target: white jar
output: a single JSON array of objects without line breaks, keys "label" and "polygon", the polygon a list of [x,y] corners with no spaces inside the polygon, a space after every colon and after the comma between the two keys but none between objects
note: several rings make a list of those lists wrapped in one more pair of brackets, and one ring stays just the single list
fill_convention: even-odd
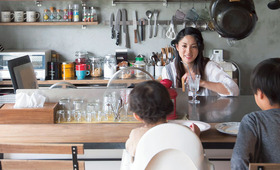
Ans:
[{"label": "white jar", "polygon": [[111,78],[113,76],[116,71],[117,62],[115,56],[113,55],[107,55],[106,57],[105,55],[104,64],[104,78]]},{"label": "white jar", "polygon": [[[136,57],[136,61],[134,65],[135,67],[145,70],[146,65],[144,61],[144,58],[140,57]],[[145,77],[145,73],[143,71],[137,70],[135,72],[135,77],[140,78],[141,78]]]}]

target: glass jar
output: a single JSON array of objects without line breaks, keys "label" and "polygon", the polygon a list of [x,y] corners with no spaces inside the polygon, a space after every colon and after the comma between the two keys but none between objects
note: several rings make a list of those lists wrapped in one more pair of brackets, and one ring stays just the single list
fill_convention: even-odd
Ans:
[{"label": "glass jar", "polygon": [[[145,70],[146,65],[144,61],[144,58],[142,57],[136,57],[136,62],[134,64],[135,67]],[[141,78],[145,77],[145,73],[139,70],[136,70],[135,73],[135,77],[140,78]]]},{"label": "glass jar", "polygon": [[75,58],[76,56],[75,62],[77,65],[80,64],[87,64],[88,60],[88,52],[86,51],[78,51],[76,52],[75,53]]},{"label": "glass jar", "polygon": [[74,74],[74,63],[72,62],[63,62],[61,67],[62,71],[61,69],[62,73],[62,79],[65,80],[74,79],[75,75]]},{"label": "glass jar", "polygon": [[94,57],[92,58],[91,59],[91,76],[94,77],[99,77],[103,75],[103,62],[102,58],[98,57]]},{"label": "glass jar", "polygon": [[116,71],[117,62],[115,56],[113,55],[107,55],[106,57],[105,55],[104,64],[104,78],[111,78]]},{"label": "glass jar", "polygon": [[127,66],[122,66],[118,68],[121,70],[119,76],[119,78],[124,79],[131,78],[132,76],[131,72],[128,68]]}]

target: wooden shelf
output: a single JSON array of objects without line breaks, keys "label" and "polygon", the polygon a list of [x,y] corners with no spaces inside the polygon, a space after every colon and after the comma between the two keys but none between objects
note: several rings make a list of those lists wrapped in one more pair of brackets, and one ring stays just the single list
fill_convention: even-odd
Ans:
[{"label": "wooden shelf", "polygon": [[68,26],[73,25],[98,25],[98,22],[23,22],[19,23],[15,22],[2,23],[4,22],[0,23],[0,26],[65,26],[70,25]]},{"label": "wooden shelf", "polygon": [[[41,85],[51,85],[60,82],[68,82],[72,84],[107,84],[109,80],[110,79],[98,78],[88,78],[90,79],[80,80],[52,80],[38,81],[38,84]],[[133,78],[131,79],[118,79],[114,80],[114,83],[128,83],[126,84],[133,83],[139,83],[147,80],[143,79],[139,79]],[[0,85],[12,85],[12,84],[11,80],[3,80],[5,81],[0,81]]]}]

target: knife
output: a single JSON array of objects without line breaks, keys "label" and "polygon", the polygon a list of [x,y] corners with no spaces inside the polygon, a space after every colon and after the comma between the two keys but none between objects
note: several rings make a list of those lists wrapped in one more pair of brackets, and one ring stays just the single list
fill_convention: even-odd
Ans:
[{"label": "knife", "polygon": [[141,31],[141,41],[144,41],[144,26],[145,20],[146,19],[143,18],[139,19],[139,20]]},{"label": "knife", "polygon": [[116,45],[119,45],[120,43],[120,31],[121,27],[120,29],[121,15],[121,10],[119,9],[117,13],[115,26],[116,36]]},{"label": "knife", "polygon": [[115,36],[114,27],[114,13],[111,13],[110,21],[111,33],[111,37],[113,40]]},{"label": "knife", "polygon": [[125,47],[128,48],[129,48],[130,44],[129,46],[129,37],[127,23],[126,24],[127,20],[127,14],[126,9],[122,9],[122,19],[123,31],[125,35]]},{"label": "knife", "polygon": [[138,43],[137,38],[138,33],[137,26],[137,13],[138,12],[134,11],[133,21],[134,35],[134,42],[137,43]]}]

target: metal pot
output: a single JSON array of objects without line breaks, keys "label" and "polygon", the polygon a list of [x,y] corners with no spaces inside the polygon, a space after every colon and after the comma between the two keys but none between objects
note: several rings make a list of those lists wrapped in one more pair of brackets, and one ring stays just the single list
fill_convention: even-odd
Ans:
[{"label": "metal pot", "polygon": [[210,14],[211,18],[213,21],[215,29],[222,37],[229,38],[234,40],[238,40],[243,39],[249,35],[253,30],[258,19],[257,15],[255,11],[255,7],[253,1],[254,0],[212,0],[210,6]]}]

